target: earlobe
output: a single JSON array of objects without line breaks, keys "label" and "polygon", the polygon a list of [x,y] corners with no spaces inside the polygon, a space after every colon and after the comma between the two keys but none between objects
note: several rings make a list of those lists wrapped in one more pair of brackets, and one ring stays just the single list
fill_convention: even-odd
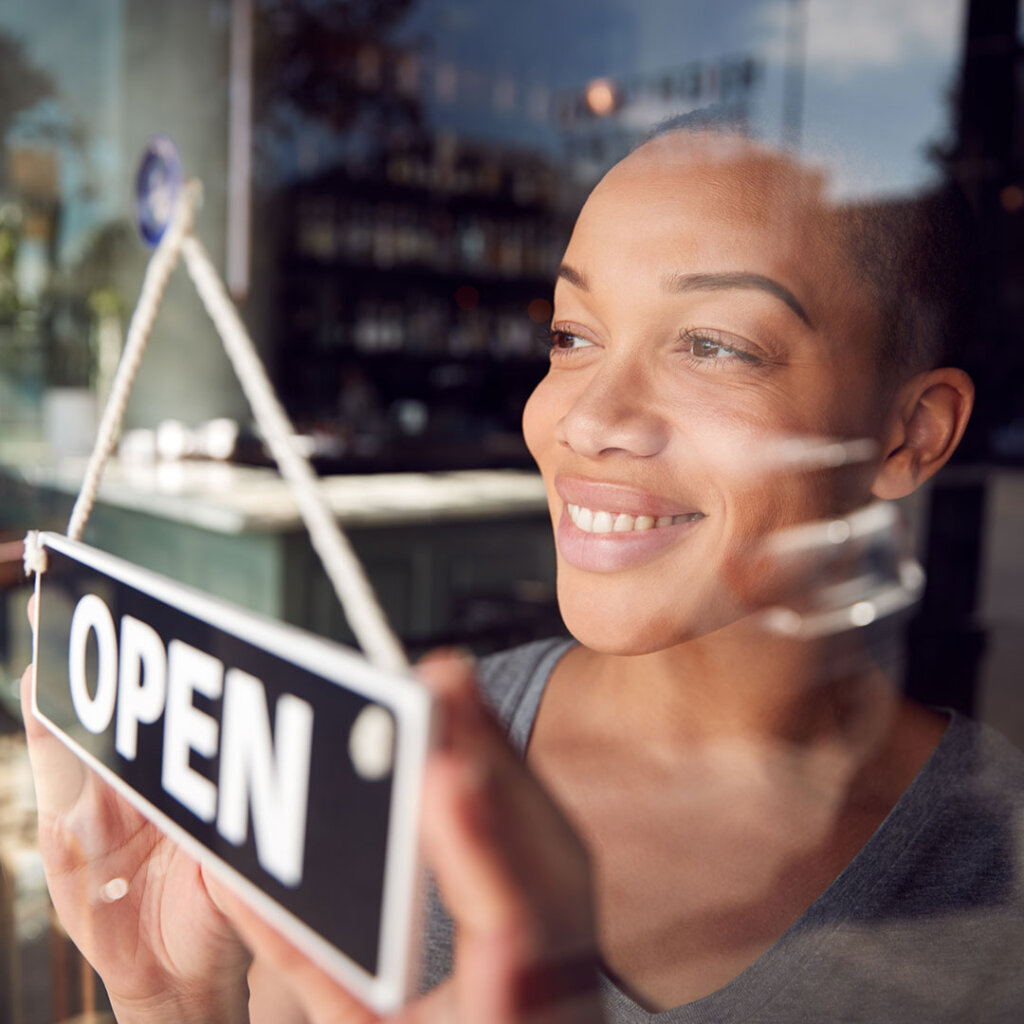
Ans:
[{"label": "earlobe", "polygon": [[970,377],[961,369],[941,368],[917,375],[901,389],[894,402],[894,414],[887,433],[882,439],[883,458],[872,487],[872,495],[882,499],[894,499],[906,496],[940,469],[949,459],[961,440],[973,407],[974,387]]}]

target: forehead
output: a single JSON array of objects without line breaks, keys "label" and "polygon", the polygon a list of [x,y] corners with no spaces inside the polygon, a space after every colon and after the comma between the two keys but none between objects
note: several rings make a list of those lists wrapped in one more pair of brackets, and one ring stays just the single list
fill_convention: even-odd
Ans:
[{"label": "forehead", "polygon": [[823,172],[802,165],[785,154],[763,147],[743,138],[710,134],[675,132],[646,143],[613,167],[594,192],[646,186],[653,191],[677,192],[679,186],[702,187],[724,199],[729,199],[750,216],[792,217],[802,210],[822,208],[825,202],[825,177]]},{"label": "forehead", "polygon": [[565,260],[593,278],[594,288],[619,287],[629,278],[652,283],[662,276],[683,273],[756,273],[777,280],[799,296],[805,307],[826,316],[842,293],[858,304],[862,297],[848,264],[825,194],[825,176],[798,165],[795,161],[744,140],[676,132],[648,143],[613,168],[600,182],[581,211]]}]

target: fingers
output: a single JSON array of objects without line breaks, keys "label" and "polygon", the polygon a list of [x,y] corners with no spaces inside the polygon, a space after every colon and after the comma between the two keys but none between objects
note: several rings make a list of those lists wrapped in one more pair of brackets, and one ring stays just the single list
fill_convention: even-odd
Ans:
[{"label": "fingers", "polygon": [[35,732],[44,728],[31,712],[33,695],[34,677],[34,664],[30,664],[23,672],[20,683],[20,702],[26,730],[31,730]]},{"label": "fingers", "polygon": [[287,978],[282,976],[276,968],[263,959],[258,958],[253,960],[248,972],[247,979],[249,994],[249,1024],[308,1024],[308,1020],[297,998],[292,992]]},{"label": "fingers", "polygon": [[415,674],[431,691],[437,700],[451,712],[463,706],[469,708],[480,707],[476,686],[475,662],[471,655],[458,649],[439,649],[426,654],[415,666]]},{"label": "fingers", "polygon": [[[31,731],[38,736],[41,730],[45,732],[44,728],[30,711],[33,706],[34,664],[30,664],[25,670],[21,678],[20,693],[20,702],[26,731]],[[36,611],[37,607],[36,595],[34,591],[27,600],[26,609],[29,624],[34,633],[37,623]]]},{"label": "fingers", "polygon": [[[256,975],[256,981],[274,979],[288,988],[295,1004],[299,1006],[310,1024],[379,1024],[381,1019],[351,996],[344,988],[279,933],[230,889],[214,877],[204,873],[204,880],[211,897],[253,954],[254,960],[263,962]],[[253,1005],[252,1014],[253,1021],[273,1019],[268,1005]],[[267,989],[261,985],[252,997],[258,1001]],[[278,989],[269,997],[280,1001],[282,993]],[[261,980],[259,972],[266,972]]]},{"label": "fingers", "polygon": [[[479,699],[471,662],[444,653],[417,668],[439,696],[446,742],[429,767],[426,783],[424,841],[440,872],[445,873],[441,863],[463,863],[465,869],[451,872],[449,896],[465,908],[465,921],[478,920],[481,927],[489,927],[496,920],[507,921],[507,915],[534,888],[558,909],[566,896],[569,903],[587,900],[590,875],[586,851],[557,806],[508,743],[501,729]],[[486,892],[489,902],[479,899]]]},{"label": "fingers", "polygon": [[[38,739],[48,734],[45,728],[32,712],[33,705],[34,663],[28,666],[23,673],[20,684],[20,702],[25,728],[31,742],[33,738]],[[35,592],[28,599],[26,607],[28,621],[34,632],[36,626],[36,610],[37,604]]]},{"label": "fingers", "polygon": [[496,846],[491,816],[494,809],[487,806],[487,784],[482,776],[487,767],[465,757],[440,754],[430,765],[425,782],[423,836],[425,854],[436,875],[446,907],[461,927],[481,933],[507,930],[519,919],[522,901]]},{"label": "fingers", "polygon": [[46,728],[33,712],[34,665],[29,665],[23,673],[20,688],[21,706],[29,756],[35,784],[37,808],[41,821],[46,821],[70,809],[78,800],[87,777],[87,770],[78,758]]},{"label": "fingers", "polygon": [[443,900],[460,927],[481,934],[516,935],[524,957],[577,948],[592,942],[593,930],[590,909],[590,869],[585,849],[550,798],[490,724],[485,722],[471,738],[456,735],[463,724],[456,723],[452,745],[432,760],[425,779],[423,835],[425,855],[436,874]]},{"label": "fingers", "polygon": [[446,741],[429,765],[424,788],[423,838],[425,854],[437,878],[442,898],[458,928],[455,992],[459,1021],[486,1020],[495,1024],[511,1024],[529,1020],[596,1021],[597,964],[589,865],[585,849],[557,807],[507,742],[500,729],[481,704],[473,682],[472,665],[444,653],[417,669],[440,698]]}]

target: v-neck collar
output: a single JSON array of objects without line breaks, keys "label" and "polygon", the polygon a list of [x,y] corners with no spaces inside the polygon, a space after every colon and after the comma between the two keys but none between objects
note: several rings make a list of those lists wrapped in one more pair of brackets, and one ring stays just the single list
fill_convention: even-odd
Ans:
[{"label": "v-neck collar", "polygon": [[[951,721],[933,751],[892,809],[858,853],[828,887],[764,953],[727,984],[704,997],[657,1013],[646,1010],[604,973],[600,979],[607,1004],[618,1008],[626,1020],[640,1024],[742,1024],[772,1001],[825,947],[837,927],[850,919],[850,907],[858,907],[858,918],[871,918],[873,908],[880,909],[879,892],[899,871],[899,863],[910,857],[943,794],[943,787],[931,784],[933,779],[948,777],[952,765],[967,754],[972,733],[969,720],[952,711],[945,711]],[[508,739],[515,749],[524,756],[543,694],[557,662],[576,642],[569,640],[551,646],[543,655],[508,725]],[[814,942],[805,941],[809,933],[814,933]]]}]

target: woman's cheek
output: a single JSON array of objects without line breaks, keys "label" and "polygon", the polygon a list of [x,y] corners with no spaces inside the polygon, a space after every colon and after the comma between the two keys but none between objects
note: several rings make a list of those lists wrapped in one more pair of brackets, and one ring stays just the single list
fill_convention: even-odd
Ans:
[{"label": "woman's cheek", "polygon": [[528,450],[542,472],[545,472],[544,458],[546,449],[553,443],[555,427],[558,415],[554,402],[552,383],[548,374],[539,382],[525,404],[522,419],[522,431]]}]

